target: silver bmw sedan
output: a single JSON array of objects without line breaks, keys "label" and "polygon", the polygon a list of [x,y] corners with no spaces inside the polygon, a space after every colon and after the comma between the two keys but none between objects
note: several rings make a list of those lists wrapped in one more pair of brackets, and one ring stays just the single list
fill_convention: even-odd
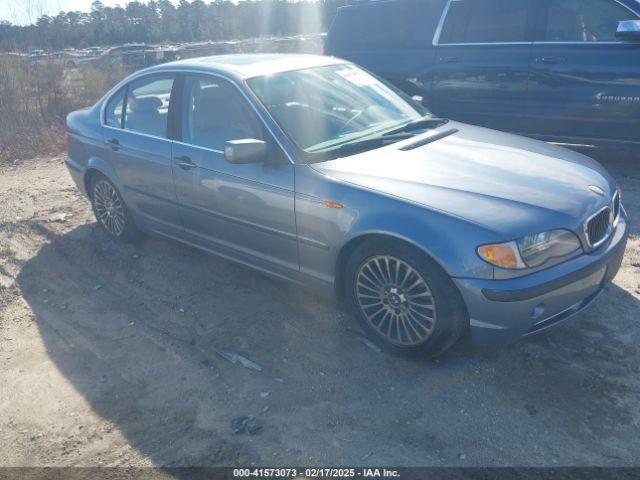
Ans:
[{"label": "silver bmw sedan", "polygon": [[168,238],[241,263],[271,275],[310,286],[340,299],[372,340],[390,352],[433,357],[452,347],[467,331],[475,342],[507,342],[541,332],[576,314],[592,302],[619,270],[629,230],[628,221],[616,183],[600,164],[584,155],[551,145],[434,116],[419,103],[356,65],[334,58],[306,55],[233,55],[185,60],[142,70],[121,81],[91,108],[70,113],[67,120],[68,150],[67,165],[77,185],[90,198],[99,226],[116,241],[130,242],[144,232]]}]

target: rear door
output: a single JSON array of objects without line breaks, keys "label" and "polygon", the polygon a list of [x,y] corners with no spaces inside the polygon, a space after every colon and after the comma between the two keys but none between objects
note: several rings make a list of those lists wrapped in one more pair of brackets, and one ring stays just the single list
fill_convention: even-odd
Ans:
[{"label": "rear door", "polygon": [[436,114],[457,120],[503,130],[516,131],[521,129],[526,105],[531,49],[535,16],[536,0],[450,0],[434,38],[436,54],[431,106]]},{"label": "rear door", "polygon": [[174,76],[166,74],[158,74],[143,77],[133,81],[112,97],[106,107],[103,135],[109,151],[109,160],[117,175],[126,203],[132,210],[138,222],[143,222],[148,229],[170,232],[181,230],[181,226],[172,176],[171,155],[171,142],[167,134]]},{"label": "rear door", "polygon": [[530,85],[529,123],[525,132],[552,138],[581,142],[604,139],[640,141],[640,44],[621,41],[615,36],[619,21],[639,18],[637,14],[624,4],[615,0],[545,0],[541,5],[535,42],[532,51],[532,74]]}]

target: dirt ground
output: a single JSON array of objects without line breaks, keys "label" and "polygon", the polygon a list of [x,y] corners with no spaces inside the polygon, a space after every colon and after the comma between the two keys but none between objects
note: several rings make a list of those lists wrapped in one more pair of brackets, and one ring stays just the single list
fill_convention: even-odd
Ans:
[{"label": "dirt ground", "polygon": [[[152,237],[132,247],[113,244],[97,228],[89,207],[71,183],[61,157],[36,159],[0,168],[0,466],[90,466],[331,465],[620,466],[640,465],[640,158],[616,153],[604,162],[623,187],[623,202],[632,219],[632,235],[620,275],[595,305],[549,334],[504,347],[475,349],[463,343],[437,361],[406,360],[375,351],[360,341],[350,319],[337,307],[299,288],[261,275],[249,269]],[[254,435],[232,433],[231,419],[253,414],[263,429]],[[262,366],[262,372],[231,363],[216,354],[216,348],[239,353]]]}]

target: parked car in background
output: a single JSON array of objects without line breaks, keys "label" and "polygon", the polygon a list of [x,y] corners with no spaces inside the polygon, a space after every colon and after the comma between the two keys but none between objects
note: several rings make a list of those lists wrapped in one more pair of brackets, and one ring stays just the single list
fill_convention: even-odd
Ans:
[{"label": "parked car in background", "polygon": [[152,53],[152,47],[145,44],[126,44],[109,48],[103,51],[97,62],[107,65],[133,69],[139,69],[153,65],[158,62],[151,63],[149,60],[152,56],[155,60],[155,56]]},{"label": "parked car in background", "polygon": [[76,68],[83,63],[87,61],[86,57],[81,53],[74,51],[76,50],[64,49],[66,50],[51,53],[47,56],[50,62],[56,65],[61,65],[67,68]]},{"label": "parked car in background", "polygon": [[343,299],[366,333],[384,348],[401,353],[433,356],[450,348],[470,327],[474,341],[510,341],[548,329],[588,306],[619,270],[628,234],[628,223],[616,182],[598,163],[581,154],[534,140],[434,117],[425,107],[353,64],[330,57],[306,55],[231,55],[179,61],[144,70],[125,78],[91,108],[71,113],[67,120],[69,154],[66,163],[78,187],[89,196],[99,225],[115,240],[131,241],[143,230],[243,263],[279,278],[307,284]]},{"label": "parked car in background", "polygon": [[327,38],[325,53],[353,61],[380,75],[412,95],[423,97],[424,104],[438,115],[470,123],[545,139],[571,143],[624,144],[640,145],[640,3],[636,0],[389,0],[357,4],[339,9]]}]

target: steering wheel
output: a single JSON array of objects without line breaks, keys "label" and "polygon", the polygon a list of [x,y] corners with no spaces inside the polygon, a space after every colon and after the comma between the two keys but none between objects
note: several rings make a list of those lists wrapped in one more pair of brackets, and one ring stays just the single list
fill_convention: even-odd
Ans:
[{"label": "steering wheel", "polygon": [[378,105],[369,105],[354,115],[345,122],[339,130],[338,135],[344,134],[348,131],[348,127],[352,125],[356,120],[363,116],[371,114],[371,117],[375,119],[377,113],[379,117],[383,118],[389,114],[390,110],[385,107]]}]

